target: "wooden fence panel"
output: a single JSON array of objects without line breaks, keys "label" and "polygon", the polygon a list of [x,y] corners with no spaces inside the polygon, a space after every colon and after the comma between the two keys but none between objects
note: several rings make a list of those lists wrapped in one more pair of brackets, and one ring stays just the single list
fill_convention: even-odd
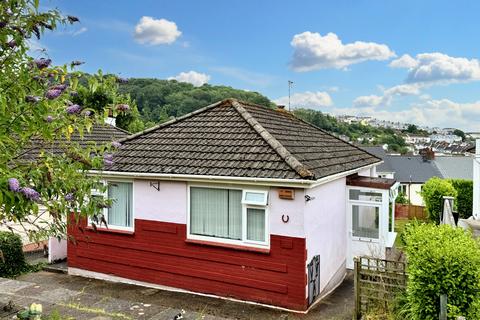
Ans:
[{"label": "wooden fence panel", "polygon": [[392,300],[398,292],[403,291],[406,287],[407,276],[405,268],[406,266],[405,262],[380,259],[369,257],[355,257],[354,277],[355,295],[355,308],[354,319],[361,319],[362,315],[367,312],[370,308],[386,307],[388,302]]}]

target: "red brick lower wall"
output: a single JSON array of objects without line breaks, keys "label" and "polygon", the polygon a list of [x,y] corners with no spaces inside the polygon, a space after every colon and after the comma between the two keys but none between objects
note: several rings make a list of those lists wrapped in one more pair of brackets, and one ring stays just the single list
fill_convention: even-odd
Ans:
[{"label": "red brick lower wall", "polygon": [[274,305],[297,310],[307,310],[306,293],[306,250],[305,239],[272,235],[269,253],[252,252],[186,242],[186,225],[136,219],[134,234],[123,234],[110,232],[86,230],[84,222],[81,226],[71,224],[69,228],[70,240],[68,246],[68,265],[72,267],[108,274],[136,280],[199,292]]}]

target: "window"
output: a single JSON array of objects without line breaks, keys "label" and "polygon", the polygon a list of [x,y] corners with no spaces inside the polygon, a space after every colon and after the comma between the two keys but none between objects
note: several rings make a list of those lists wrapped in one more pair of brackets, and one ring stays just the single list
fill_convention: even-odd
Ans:
[{"label": "window", "polygon": [[370,238],[379,239],[379,207],[358,205],[352,205],[352,231],[354,237]]},{"label": "window", "polygon": [[212,188],[204,187],[194,187],[190,187],[189,237],[195,239],[220,241],[235,244],[249,243],[255,245],[268,245],[267,226],[267,212],[266,208],[268,195],[266,191]]},{"label": "window", "polygon": [[133,183],[131,182],[107,181],[107,191],[103,194],[96,190],[92,190],[92,196],[95,197],[101,196],[105,198],[109,199],[113,202],[110,207],[103,210],[103,216],[107,222],[108,228],[124,230],[133,230]]},{"label": "window", "polygon": [[373,202],[382,202],[382,194],[377,192],[367,191],[355,189],[351,189],[349,193],[350,200],[366,201]]}]

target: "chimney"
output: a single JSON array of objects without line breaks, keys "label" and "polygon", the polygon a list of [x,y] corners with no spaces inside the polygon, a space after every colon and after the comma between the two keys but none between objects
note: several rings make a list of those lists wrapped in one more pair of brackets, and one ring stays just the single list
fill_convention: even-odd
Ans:
[{"label": "chimney", "polygon": [[420,150],[419,154],[422,156],[422,160],[425,162],[436,159],[435,158],[435,152],[430,148],[425,148],[421,150]]}]

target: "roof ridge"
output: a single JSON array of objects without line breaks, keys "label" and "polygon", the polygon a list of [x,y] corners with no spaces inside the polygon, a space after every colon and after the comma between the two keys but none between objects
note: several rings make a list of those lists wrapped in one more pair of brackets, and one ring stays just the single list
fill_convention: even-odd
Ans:
[{"label": "roof ridge", "polygon": [[123,143],[134,139],[147,133],[149,133],[161,128],[165,127],[183,120],[191,117],[198,114],[225,103],[229,101],[226,100],[222,100],[214,103],[202,108],[196,110],[179,117],[175,117],[175,118],[165,122],[156,125],[139,132],[132,134],[129,136],[122,139],[118,140],[118,142]]},{"label": "roof ridge", "polygon": [[303,178],[315,179],[315,175],[283,146],[280,142],[263,127],[242,105],[238,100],[234,99],[228,99],[224,102],[229,102],[246,122],[255,130],[257,134],[261,136],[264,141],[290,166],[293,170]]}]

